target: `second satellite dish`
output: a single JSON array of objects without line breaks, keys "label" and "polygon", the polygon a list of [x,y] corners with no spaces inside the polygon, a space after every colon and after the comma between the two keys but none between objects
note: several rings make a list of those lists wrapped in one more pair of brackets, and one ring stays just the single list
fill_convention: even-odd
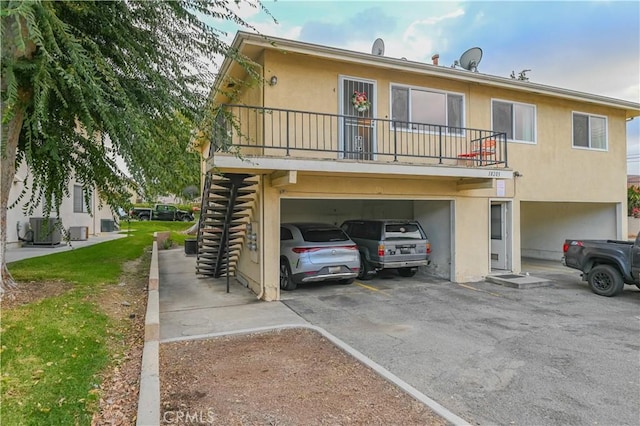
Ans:
[{"label": "second satellite dish", "polygon": [[384,43],[382,39],[381,38],[377,38],[374,42],[372,47],[372,51],[371,52],[373,55],[380,56],[384,55]]},{"label": "second satellite dish", "polygon": [[459,62],[459,66],[465,69],[470,71],[477,72],[477,67],[481,61],[482,55],[482,49],[478,47],[473,47],[464,52],[461,56]]}]

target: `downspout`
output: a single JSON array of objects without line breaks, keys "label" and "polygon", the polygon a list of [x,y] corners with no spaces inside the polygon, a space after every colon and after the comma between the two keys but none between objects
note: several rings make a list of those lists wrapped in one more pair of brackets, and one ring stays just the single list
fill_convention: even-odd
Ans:
[{"label": "downspout", "polygon": [[264,239],[264,180],[262,174],[259,179],[259,216],[260,223],[259,228],[260,232],[259,245],[259,257],[260,265],[259,269],[260,273],[260,292],[257,297],[260,300],[262,300],[265,291],[264,274],[264,251],[263,247]]}]

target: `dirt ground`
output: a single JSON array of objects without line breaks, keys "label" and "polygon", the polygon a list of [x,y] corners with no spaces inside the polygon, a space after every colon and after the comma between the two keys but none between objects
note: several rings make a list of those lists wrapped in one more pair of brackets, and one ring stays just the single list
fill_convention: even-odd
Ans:
[{"label": "dirt ground", "polygon": [[58,296],[73,287],[72,285],[59,281],[52,281],[50,282],[42,282],[16,283],[14,288],[9,289],[0,301],[2,310],[8,310],[44,299],[45,298]]},{"label": "dirt ground", "polygon": [[98,411],[94,415],[91,426],[104,425],[119,426],[134,425],[137,413],[142,355],[144,343],[144,316],[146,311],[148,275],[148,262],[139,260],[125,264],[119,284],[103,288],[100,294],[96,295],[96,301],[104,312],[116,321],[121,338],[110,343],[113,362],[110,368],[103,372]]},{"label": "dirt ground", "polygon": [[301,329],[290,329],[281,331],[250,335],[160,344],[160,372],[162,411],[162,424],[279,425],[357,425],[366,424],[389,425],[444,425],[448,423],[428,408],[338,348],[316,331]]}]

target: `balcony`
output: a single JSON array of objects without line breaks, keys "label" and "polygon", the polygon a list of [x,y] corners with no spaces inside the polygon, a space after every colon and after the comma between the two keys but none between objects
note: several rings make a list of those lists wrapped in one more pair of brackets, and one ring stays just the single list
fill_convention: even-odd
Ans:
[{"label": "balcony", "polygon": [[483,178],[511,178],[513,173],[508,170],[506,134],[494,131],[393,120],[382,118],[364,117],[238,105],[222,105],[215,121],[207,169],[216,168],[255,173],[282,170],[298,170],[385,174],[404,174],[437,176]]}]

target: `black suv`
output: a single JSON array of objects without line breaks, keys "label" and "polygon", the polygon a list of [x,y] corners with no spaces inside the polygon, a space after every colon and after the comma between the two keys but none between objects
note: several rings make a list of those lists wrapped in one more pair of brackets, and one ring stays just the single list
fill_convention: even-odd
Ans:
[{"label": "black suv", "polygon": [[340,226],[358,246],[361,262],[358,278],[362,280],[370,279],[376,271],[384,269],[397,269],[400,275],[404,277],[410,277],[416,274],[418,266],[427,266],[430,262],[431,247],[427,236],[419,222],[412,220],[347,220]]}]

